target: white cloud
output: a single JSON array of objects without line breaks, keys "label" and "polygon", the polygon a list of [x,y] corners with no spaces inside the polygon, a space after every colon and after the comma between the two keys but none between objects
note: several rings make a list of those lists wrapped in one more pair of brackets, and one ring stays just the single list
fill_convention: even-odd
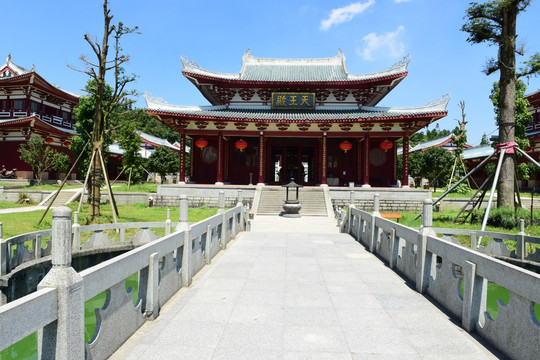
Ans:
[{"label": "white cloud", "polygon": [[331,12],[329,17],[321,22],[320,27],[321,30],[328,30],[331,26],[339,24],[345,22],[349,21],[355,16],[365,11],[366,9],[375,4],[375,0],[368,0],[367,2],[363,3],[359,1],[359,2],[352,3],[347,6],[341,8],[333,9]]},{"label": "white cloud", "polygon": [[394,31],[379,35],[375,33],[370,33],[362,38],[365,44],[363,49],[356,51],[364,60],[374,60],[375,53],[383,52],[393,58],[403,56],[405,49],[405,44],[398,39],[400,34],[406,29],[402,26],[400,26]]},{"label": "white cloud", "polygon": [[394,0],[395,3],[399,3],[408,2],[411,0]]}]

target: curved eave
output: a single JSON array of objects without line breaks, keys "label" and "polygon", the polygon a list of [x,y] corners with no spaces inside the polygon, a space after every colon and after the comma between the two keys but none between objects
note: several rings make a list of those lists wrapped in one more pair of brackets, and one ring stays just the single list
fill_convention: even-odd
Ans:
[{"label": "curved eave", "polygon": [[348,116],[329,118],[324,118],[318,119],[307,116],[298,116],[294,119],[266,119],[261,117],[233,116],[220,116],[218,112],[214,115],[204,115],[200,114],[172,112],[147,109],[148,114],[159,116],[161,118],[165,118],[169,117],[179,119],[199,120],[222,121],[263,122],[295,123],[308,122],[337,122],[341,123],[356,122],[387,122],[409,120],[420,119],[420,118],[436,120],[447,115],[447,111],[440,111],[411,114],[397,114],[393,115],[389,114],[384,116],[351,116],[351,114]]},{"label": "curved eave", "polygon": [[356,87],[379,82],[391,81],[408,76],[408,71],[376,77],[364,79],[356,79],[336,81],[311,81],[307,80],[299,81],[277,81],[273,80],[269,81],[256,80],[245,80],[228,78],[215,76],[205,75],[184,70],[182,73],[185,77],[196,79],[199,84],[206,82],[226,84],[232,87],[251,87],[255,86],[270,87],[285,87],[289,86],[300,87],[304,86],[306,87],[319,86],[323,88],[327,88],[349,86],[356,88]]},{"label": "curved eave", "polygon": [[0,121],[0,128],[14,129],[27,126],[31,127],[35,130],[37,129],[43,131],[44,133],[67,137],[77,135],[76,131],[60,128],[43,121],[35,116],[26,117],[6,120]]},{"label": "curved eave", "polygon": [[79,98],[51,84],[38,74],[33,72],[21,75],[5,78],[0,79],[0,87],[4,84],[16,86],[21,85],[32,85],[57,97],[62,99],[74,103],[76,106],[79,102]]}]

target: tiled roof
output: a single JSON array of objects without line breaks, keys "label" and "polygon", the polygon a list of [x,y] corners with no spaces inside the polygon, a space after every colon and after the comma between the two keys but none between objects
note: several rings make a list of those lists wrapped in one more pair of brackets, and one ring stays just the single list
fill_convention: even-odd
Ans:
[{"label": "tiled roof", "polygon": [[273,110],[268,106],[237,107],[215,106],[187,106],[171,105],[153,100],[153,99],[146,97],[147,110],[151,112],[184,115],[191,115],[201,117],[214,117],[226,119],[276,120],[295,121],[295,120],[302,121],[307,120],[316,121],[345,120],[350,118],[352,120],[360,118],[394,118],[402,116],[408,116],[438,114],[445,112],[449,98],[446,94],[440,100],[428,103],[427,105],[422,107],[402,108],[378,107],[364,107],[360,109],[356,107],[327,108],[308,111],[297,111]]},{"label": "tiled roof", "polygon": [[[23,75],[35,71],[34,67],[33,66],[31,70],[29,70],[17,65],[11,61],[11,54],[8,54],[8,55],[4,64],[0,66],[0,73],[6,68],[8,68],[15,72],[16,76]],[[1,80],[3,78],[1,77],[0,77]]]},{"label": "tiled roof", "polygon": [[425,142],[420,143],[415,146],[409,150],[409,154],[416,151],[420,151],[432,148],[432,147],[441,146],[445,144],[450,141],[451,141],[452,137],[452,134],[449,134],[449,135],[436,139]]},{"label": "tiled roof", "polygon": [[243,63],[241,71],[237,74],[221,73],[211,71],[203,69],[196,63],[187,59],[186,57],[182,57],[182,62],[184,66],[184,72],[204,76],[229,80],[254,81],[285,82],[344,82],[370,80],[407,73],[407,66],[410,60],[409,55],[388,69],[380,72],[360,75],[352,75],[347,72],[345,66],[345,57],[341,51],[337,56],[330,58],[304,59],[280,59],[258,58],[251,56],[248,50],[243,57]]},{"label": "tiled roof", "polygon": [[463,159],[468,160],[466,159],[483,158],[490,156],[495,151],[493,147],[489,145],[484,145],[486,146],[480,146],[474,147],[467,149],[464,150],[462,154]]},{"label": "tiled roof", "polygon": [[141,131],[137,131],[137,134],[140,136],[143,141],[155,146],[160,146],[169,148],[176,151],[179,151],[179,148],[176,147],[165,139],[162,139],[143,132]]}]

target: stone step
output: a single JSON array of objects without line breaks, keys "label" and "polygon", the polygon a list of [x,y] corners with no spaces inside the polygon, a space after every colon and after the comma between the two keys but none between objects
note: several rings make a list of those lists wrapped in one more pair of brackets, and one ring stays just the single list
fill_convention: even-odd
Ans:
[{"label": "stone step", "polygon": [[[310,188],[304,188],[299,190],[298,198],[302,208],[299,214],[308,215],[315,215],[326,216],[327,214],[325,198],[322,189]],[[283,204],[286,198],[286,190],[282,188],[263,188],[261,192],[260,203],[256,214],[267,215],[276,215],[283,212]],[[295,198],[296,192],[289,191],[289,198]]]}]

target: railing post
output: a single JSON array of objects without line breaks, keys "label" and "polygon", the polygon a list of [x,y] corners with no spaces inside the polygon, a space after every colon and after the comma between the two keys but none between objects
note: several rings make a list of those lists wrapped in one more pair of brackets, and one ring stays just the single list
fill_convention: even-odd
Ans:
[{"label": "railing post", "polygon": [[376,248],[377,233],[376,231],[375,222],[377,217],[380,217],[379,206],[379,194],[375,192],[374,196],[374,200],[373,211],[371,215],[370,232],[368,241],[368,245],[370,252],[374,253]]},{"label": "railing post", "polygon": [[423,293],[425,292],[429,283],[429,278],[431,269],[432,255],[427,253],[427,237],[436,235],[432,227],[432,211],[433,207],[431,199],[425,199],[423,205],[423,209],[422,226],[418,233],[418,245],[416,281],[416,288],[418,292]]},{"label": "railing post", "polygon": [[243,197],[242,190],[238,190],[238,196],[237,205],[235,206],[240,206],[240,217],[239,226],[242,231],[244,230],[244,225],[245,227],[244,220],[244,216]]},{"label": "railing post", "polygon": [[517,240],[516,255],[519,259],[524,260],[527,255],[526,243],[525,242],[524,221],[523,219],[520,219],[520,230],[518,234],[517,235]]},{"label": "railing post", "polygon": [[35,239],[34,246],[34,259],[38,260],[37,259],[41,258],[41,235],[37,235]]},{"label": "railing post", "polygon": [[183,231],[184,233],[183,243],[182,264],[182,286],[190,286],[192,282],[191,260],[192,254],[192,242],[190,238],[190,229],[188,221],[188,197],[184,194],[180,196],[179,207],[179,221],[176,227],[175,232]]},{"label": "railing post", "polygon": [[350,191],[349,209],[348,214],[348,219],[347,230],[347,234],[349,234],[351,233],[353,217],[352,215],[352,211],[351,210],[356,208],[354,204],[355,194],[355,192],[354,191]]},{"label": "railing post", "polygon": [[159,293],[158,289],[159,277],[159,262],[158,253],[152,253],[149,257],[149,268],[147,280],[148,284],[146,290],[145,315],[151,320],[156,319],[159,314]]},{"label": "railing post", "polygon": [[225,250],[227,245],[227,238],[226,240],[227,234],[227,230],[226,215],[224,211],[221,215],[221,237],[220,246],[222,250]]},{"label": "railing post", "polygon": [[208,224],[206,229],[205,246],[205,260],[206,264],[210,264],[211,262],[211,243],[212,229],[210,224]]},{"label": "railing post", "polygon": [[464,280],[462,318],[462,326],[469,332],[473,332],[479,320],[480,314],[484,314],[487,295],[487,280],[481,277],[476,274],[476,264],[466,261],[464,268]]},{"label": "railing post", "polygon": [[192,255],[192,241],[190,238],[190,233],[189,228],[184,230],[184,240],[182,264],[181,273],[182,271],[182,286],[190,286],[192,282],[192,273],[191,269]]},{"label": "railing post", "polygon": [[242,190],[238,190],[237,200],[237,204],[241,204],[243,207],[243,197]]},{"label": "railing post", "polygon": [[189,229],[188,216],[188,200],[186,195],[182,195],[180,196],[179,207],[179,221],[176,227],[175,231],[180,231]]},{"label": "railing post", "polygon": [[[7,262],[7,258],[8,254],[7,249],[7,245],[4,241],[3,236],[3,226],[1,222],[0,223],[0,276],[2,276],[6,274]],[[5,292],[0,292],[0,306],[1,306],[7,303],[7,298],[6,294],[3,293]]]},{"label": "railing post", "polygon": [[3,225],[0,221],[0,276],[6,275],[7,271],[7,258],[9,254],[7,251],[7,243],[4,241],[3,236]]},{"label": "railing post", "polygon": [[84,305],[83,278],[71,267],[72,251],[72,244],[71,209],[64,207],[58,207],[51,212],[53,217],[52,226],[52,268],[39,284],[37,289],[50,288],[56,288],[58,309],[57,320],[49,324],[39,331],[38,350],[40,359],[85,359],[84,334]]},{"label": "railing post", "polygon": [[389,266],[392,270],[397,264],[399,249],[399,237],[396,236],[396,231],[393,227],[390,231],[390,242],[391,246],[390,253]]},{"label": "railing post", "polygon": [[78,213],[76,210],[74,213],[74,221],[72,227],[73,238],[72,247],[73,251],[82,249],[81,248],[80,233],[80,225],[78,222]]},{"label": "railing post", "polygon": [[170,217],[170,209],[167,209],[167,218],[165,224],[165,235],[169,235],[171,232],[172,223]]},{"label": "railing post", "polygon": [[221,213],[225,212],[225,194],[223,190],[221,190],[219,191],[218,202],[218,214]]}]

